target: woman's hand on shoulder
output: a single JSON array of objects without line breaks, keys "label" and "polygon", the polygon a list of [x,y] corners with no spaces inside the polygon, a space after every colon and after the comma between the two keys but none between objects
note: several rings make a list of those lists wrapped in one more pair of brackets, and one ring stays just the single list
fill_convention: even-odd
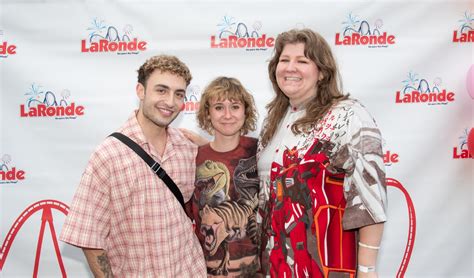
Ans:
[{"label": "woman's hand on shoulder", "polygon": [[195,144],[199,146],[202,146],[210,142],[209,141],[209,140],[198,134],[197,133],[187,129],[183,128],[179,128],[179,129],[188,140]]}]

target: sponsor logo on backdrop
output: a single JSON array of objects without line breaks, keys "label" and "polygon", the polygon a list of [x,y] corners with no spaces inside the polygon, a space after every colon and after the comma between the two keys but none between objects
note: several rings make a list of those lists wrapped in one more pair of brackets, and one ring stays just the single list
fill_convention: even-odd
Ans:
[{"label": "sponsor logo on backdrop", "polygon": [[[39,266],[41,261],[40,256],[42,254],[42,247],[51,244],[53,245],[57,260],[58,265],[63,277],[67,277],[66,269],[65,269],[58,242],[57,228],[54,227],[53,211],[58,211],[67,216],[70,207],[60,201],[56,200],[42,200],[32,204],[25,208],[25,209],[12,224],[5,237],[0,252],[0,272],[4,269],[5,263],[7,259],[12,245],[17,235],[24,224],[33,214],[41,213],[41,223],[37,223],[36,220],[29,225],[40,225],[38,235],[30,235],[38,238],[37,243],[29,245],[25,244],[20,248],[13,249],[17,256],[20,253],[22,258],[28,258],[28,254],[35,254],[35,264],[32,273],[32,277],[38,277]],[[42,265],[43,269],[47,269],[55,267],[55,260],[50,261],[46,261],[46,266]],[[44,236],[48,236],[48,232],[52,239],[43,242]],[[10,264],[9,267],[19,268],[19,264]],[[48,229],[46,234],[44,229]],[[49,224],[49,230],[47,227]]]},{"label": "sponsor logo on backdrop", "polygon": [[119,55],[138,54],[147,49],[147,42],[139,39],[133,34],[134,31],[132,25],[127,24],[122,29],[108,24],[103,20],[95,18],[92,21],[91,26],[86,29],[89,33],[88,38],[81,41],[81,52],[85,53],[110,52],[116,53]]},{"label": "sponsor logo on backdrop", "polygon": [[[16,54],[16,52],[17,46],[5,40],[1,39],[0,48],[0,58],[6,58],[10,55],[12,55]],[[3,36],[3,30],[0,30],[0,37]]]},{"label": "sponsor logo on backdrop", "polygon": [[25,179],[25,171],[11,165],[11,156],[7,154],[5,154],[1,157],[0,166],[0,184],[7,184],[16,183]]},{"label": "sponsor logo on backdrop", "polygon": [[383,156],[383,161],[385,165],[386,166],[390,166],[399,162],[399,154],[388,148],[385,140],[382,140]]},{"label": "sponsor logo on backdrop", "polygon": [[385,166],[390,166],[399,162],[399,154],[391,150],[387,150],[383,155],[383,158]]},{"label": "sponsor logo on backdrop", "polygon": [[474,42],[474,16],[471,12],[467,11],[465,11],[463,18],[459,20],[458,21],[460,25],[458,29],[454,31],[453,32],[453,42],[462,43],[470,42],[470,43]]},{"label": "sponsor logo on backdrop", "polygon": [[459,139],[459,143],[458,146],[454,147],[453,150],[453,159],[465,159],[472,158],[472,154],[470,154],[468,148],[467,144],[468,140],[468,135],[469,131],[467,127],[458,139]]},{"label": "sponsor logo on backdrop", "polygon": [[262,24],[259,20],[252,24],[248,24],[237,20],[233,17],[228,16],[224,16],[219,24],[217,24],[218,30],[217,35],[211,35],[210,40],[211,48],[236,48],[245,49],[248,51],[264,51],[274,46],[275,39],[262,31]]},{"label": "sponsor logo on backdrop", "polygon": [[442,80],[440,77],[429,79],[424,77],[420,77],[417,73],[410,71],[406,79],[402,81],[403,85],[402,89],[396,92],[395,97],[395,101],[397,104],[414,103],[421,103],[431,105],[444,105],[455,101],[455,93],[443,87]]},{"label": "sponsor logo on backdrop", "polygon": [[395,35],[383,30],[383,19],[375,19],[372,24],[366,19],[361,19],[356,15],[349,13],[346,20],[342,22],[343,26],[342,33],[335,33],[335,44],[339,46],[341,45],[346,46],[364,45],[370,48],[378,48],[382,47],[385,48],[396,43],[395,39],[396,39]]},{"label": "sponsor logo on backdrop", "polygon": [[195,114],[199,109],[201,92],[200,87],[196,85],[191,85],[186,89],[185,104],[183,111],[186,114]]},{"label": "sponsor logo on backdrop", "polygon": [[407,189],[398,180],[391,178],[387,178],[386,181],[387,188],[393,187],[401,191],[405,198],[408,211],[408,231],[406,244],[405,251],[396,275],[395,277],[404,277],[407,269],[410,262],[416,236],[416,229],[417,225],[415,207],[411,197]]},{"label": "sponsor logo on backdrop", "polygon": [[70,99],[71,94],[69,90],[65,89],[58,94],[50,90],[42,90],[40,85],[32,84],[25,95],[28,96],[26,103],[20,105],[20,117],[27,118],[34,118],[39,117],[60,119],[76,119],[76,118],[84,115],[84,106],[76,103]]}]

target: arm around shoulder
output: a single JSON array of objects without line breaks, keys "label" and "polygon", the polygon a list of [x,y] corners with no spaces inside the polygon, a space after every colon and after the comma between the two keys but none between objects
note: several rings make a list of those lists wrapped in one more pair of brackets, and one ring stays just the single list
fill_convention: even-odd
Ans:
[{"label": "arm around shoulder", "polygon": [[202,146],[207,144],[208,142],[209,144],[209,140],[208,140],[204,137],[190,130],[183,128],[179,128],[179,129],[187,139],[193,143],[198,146]]}]

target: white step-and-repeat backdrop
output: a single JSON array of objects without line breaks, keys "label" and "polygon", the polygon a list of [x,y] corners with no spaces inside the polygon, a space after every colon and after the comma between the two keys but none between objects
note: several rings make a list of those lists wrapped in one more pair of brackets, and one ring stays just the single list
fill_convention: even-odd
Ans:
[{"label": "white step-and-repeat backdrop", "polygon": [[380,277],[473,277],[473,161],[467,147],[468,133],[473,124],[474,87],[468,80],[469,69],[473,67],[474,5],[472,1],[315,1],[120,1],[2,0],[0,4],[0,68],[1,84],[0,105],[1,135],[0,158],[0,277],[62,277],[84,277],[90,275],[82,251],[57,241],[70,202],[88,159],[95,146],[124,122],[138,103],[135,91],[137,68],[150,56],[162,53],[177,55],[190,67],[194,78],[188,89],[186,108],[172,125],[199,131],[196,126],[195,115],[202,90],[210,80],[221,75],[236,77],[251,91],[258,105],[260,126],[266,114],[265,107],[273,94],[267,75],[267,66],[277,34],[291,28],[309,27],[321,33],[330,43],[339,63],[345,91],[362,101],[377,120],[384,136],[385,160],[388,178],[389,220],[386,225],[378,266]]}]

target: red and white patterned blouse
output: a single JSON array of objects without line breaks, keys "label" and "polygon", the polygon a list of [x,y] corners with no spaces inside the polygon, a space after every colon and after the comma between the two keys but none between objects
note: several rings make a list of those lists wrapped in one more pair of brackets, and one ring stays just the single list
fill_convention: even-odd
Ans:
[{"label": "red and white patterned blouse", "polygon": [[382,138],[373,118],[358,101],[350,99],[337,103],[308,134],[292,134],[291,125],[306,114],[306,110],[289,107],[287,112],[274,136],[265,148],[260,147],[258,153],[258,171],[260,179],[259,210],[258,221],[261,227],[263,252],[262,265],[269,267],[264,272],[279,277],[295,275],[315,277],[331,277],[330,273],[335,274],[345,273],[347,277],[354,275],[356,266],[355,239],[354,229],[365,226],[386,221],[386,201],[385,171],[382,153]]}]

